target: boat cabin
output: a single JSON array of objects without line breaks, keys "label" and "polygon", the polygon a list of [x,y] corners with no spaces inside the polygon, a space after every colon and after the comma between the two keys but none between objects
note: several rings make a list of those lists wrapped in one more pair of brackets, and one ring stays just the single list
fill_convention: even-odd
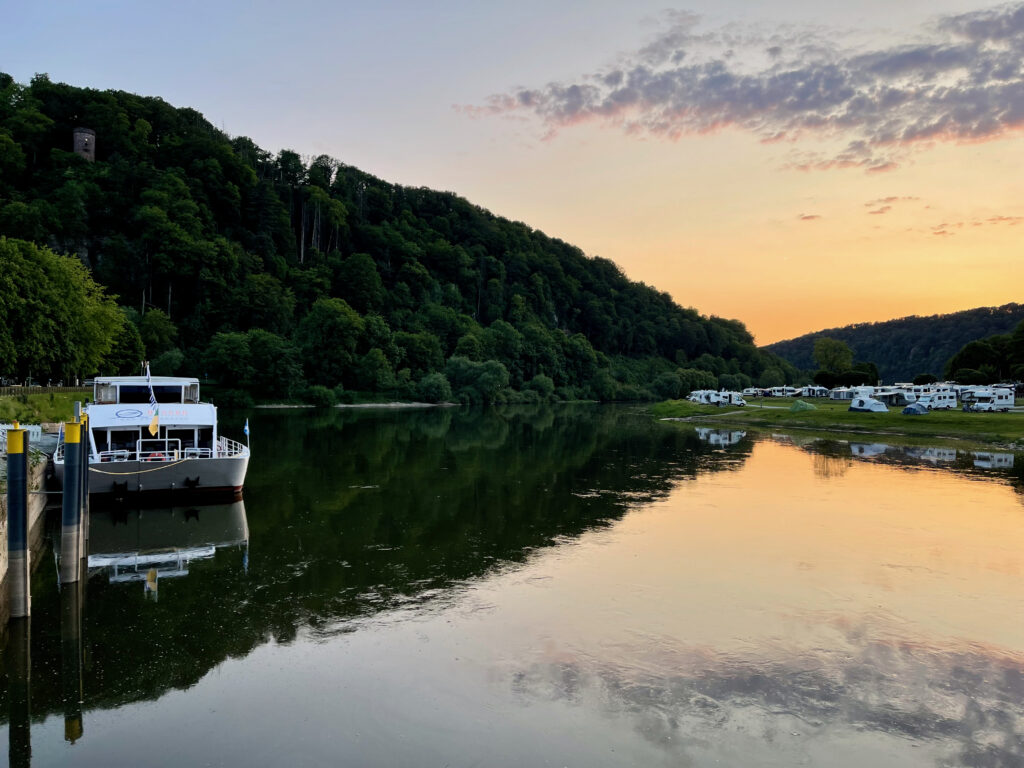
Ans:
[{"label": "boat cabin", "polygon": [[94,381],[94,403],[99,404],[143,403],[148,404],[150,400],[149,395],[150,383],[158,403],[199,403],[199,381],[195,378],[173,377],[152,377],[148,380],[144,375],[133,377],[97,377]]},{"label": "boat cabin", "polygon": [[[94,382],[94,402],[88,408],[91,452],[94,460],[102,462],[117,461],[160,461],[187,458],[209,458],[216,455],[217,435],[215,405],[199,402],[199,380],[194,378],[170,377],[152,377],[148,382],[145,376],[131,377],[99,377]],[[156,414],[150,402],[150,384],[157,402]],[[149,432],[155,414],[158,418],[156,435]]]}]

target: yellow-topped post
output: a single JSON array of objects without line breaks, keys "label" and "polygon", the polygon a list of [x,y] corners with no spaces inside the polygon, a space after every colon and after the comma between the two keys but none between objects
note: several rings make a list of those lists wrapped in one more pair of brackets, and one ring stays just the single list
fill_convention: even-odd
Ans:
[{"label": "yellow-topped post", "polygon": [[31,608],[30,577],[31,568],[28,541],[28,433],[15,422],[14,428],[7,430],[7,495],[8,517],[8,576],[10,584],[11,619],[30,616]]},{"label": "yellow-topped post", "polygon": [[65,464],[62,506],[60,578],[62,584],[78,582],[80,575],[82,508],[82,424],[76,420],[64,423],[64,460]]}]

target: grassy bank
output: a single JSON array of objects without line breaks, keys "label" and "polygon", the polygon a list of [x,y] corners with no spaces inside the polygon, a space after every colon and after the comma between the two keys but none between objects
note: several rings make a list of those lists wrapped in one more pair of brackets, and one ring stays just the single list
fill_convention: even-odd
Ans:
[{"label": "grassy bank", "polygon": [[36,394],[22,394],[0,397],[0,422],[9,423],[15,420],[27,424],[66,421],[74,417],[74,401],[86,402],[91,396],[91,391],[83,389],[79,392],[44,393]]},{"label": "grassy bank", "polygon": [[1024,413],[965,413],[959,410],[933,412],[921,417],[903,416],[900,408],[893,408],[887,413],[857,413],[848,411],[849,404],[837,401],[810,400],[817,410],[793,412],[789,410],[794,400],[785,398],[771,398],[744,408],[704,406],[684,401],[667,401],[651,406],[650,411],[659,418],[682,418],[705,423],[719,423],[723,425],[743,424],[754,428],[808,430],[821,433],[896,435],[921,438],[962,440],[980,444],[993,445],[1019,450],[1024,448]]}]

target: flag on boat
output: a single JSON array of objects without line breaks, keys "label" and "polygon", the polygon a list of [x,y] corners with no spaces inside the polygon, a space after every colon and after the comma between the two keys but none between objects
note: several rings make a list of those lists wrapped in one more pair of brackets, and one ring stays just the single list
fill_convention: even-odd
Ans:
[{"label": "flag on boat", "polygon": [[248,437],[250,433],[249,426],[249,421],[247,417],[243,430],[244,434]]},{"label": "flag on boat", "polygon": [[151,436],[156,436],[159,426],[159,406],[152,386],[149,362],[147,360],[146,367],[146,379],[149,392],[149,401],[150,405],[153,410],[153,416],[148,428],[148,430]]}]

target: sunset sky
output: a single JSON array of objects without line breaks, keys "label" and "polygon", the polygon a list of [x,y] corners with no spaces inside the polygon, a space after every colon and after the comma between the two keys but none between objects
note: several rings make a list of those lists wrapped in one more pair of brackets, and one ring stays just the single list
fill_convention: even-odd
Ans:
[{"label": "sunset sky", "polygon": [[618,263],[629,277],[655,286],[703,313],[739,318],[763,344],[830,326],[1024,301],[1021,237],[1024,225],[1024,4],[994,5],[963,0],[827,2],[700,0],[667,8],[664,1],[555,0],[328,2],[250,3],[24,2],[6,2],[0,34],[0,68],[25,83],[38,71],[74,85],[137,92],[196,109],[230,134],[246,134],[271,152],[287,147],[309,156],[325,153],[393,182],[453,191],[501,216],[515,219]]}]

